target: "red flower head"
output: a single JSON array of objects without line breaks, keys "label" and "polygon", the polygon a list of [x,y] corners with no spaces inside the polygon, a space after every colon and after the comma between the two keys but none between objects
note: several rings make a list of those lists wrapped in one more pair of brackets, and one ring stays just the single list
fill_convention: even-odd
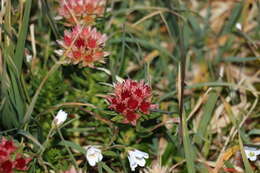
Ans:
[{"label": "red flower head", "polygon": [[90,24],[94,23],[95,17],[99,17],[103,15],[104,12],[105,0],[60,0],[60,6],[58,10],[60,16],[66,19],[69,23],[73,25],[76,24]]},{"label": "red flower head", "polygon": [[109,109],[110,108],[120,113],[124,116],[124,123],[131,123],[132,125],[136,125],[136,122],[140,115],[138,112],[142,112],[144,114],[149,114],[149,110],[157,108],[157,105],[153,104],[151,104],[152,94],[152,89],[148,85],[144,83],[144,81],[139,82],[132,80],[128,79],[122,83],[119,83],[115,84],[114,95],[108,97],[108,100],[110,103]]},{"label": "red flower head", "polygon": [[9,155],[7,151],[2,148],[0,148],[0,163],[8,159]]},{"label": "red flower head", "polygon": [[106,35],[99,32],[94,28],[89,27],[85,27],[75,26],[72,30],[71,32],[66,30],[64,33],[64,37],[62,41],[58,41],[61,46],[65,49],[66,56],[69,58],[69,62],[71,62],[74,64],[82,63],[82,66],[86,67],[84,66],[92,67],[94,66],[94,62],[98,62],[96,61],[102,62],[103,58],[104,57],[108,55],[108,53],[104,52],[103,48],[107,39]]},{"label": "red flower head", "polygon": [[17,148],[12,140],[7,140],[6,138],[2,138],[0,144],[0,173],[12,173],[13,171],[13,169],[19,170],[23,170],[23,171],[28,169],[27,166],[31,159],[29,158],[23,158],[20,153],[17,153]]},{"label": "red flower head", "polygon": [[0,145],[0,154],[0,158],[2,153],[3,155],[3,152],[1,152],[2,151],[6,152],[9,156],[10,153],[12,153],[17,149],[12,140],[7,140],[6,138],[2,138]]},{"label": "red flower head", "polygon": [[28,166],[27,168],[28,163],[32,160],[29,158],[18,157],[18,159],[17,157],[14,163],[16,171],[17,170],[22,170],[23,171],[28,170]]},{"label": "red flower head", "polygon": [[0,172],[3,173],[12,173],[13,171],[13,163],[9,160],[7,160],[1,163],[0,164]]}]

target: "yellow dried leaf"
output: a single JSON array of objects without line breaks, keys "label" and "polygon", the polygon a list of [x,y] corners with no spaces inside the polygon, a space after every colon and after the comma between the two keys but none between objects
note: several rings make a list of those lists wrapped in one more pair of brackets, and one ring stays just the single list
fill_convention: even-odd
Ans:
[{"label": "yellow dried leaf", "polygon": [[159,55],[159,51],[157,50],[153,50],[153,51],[148,54],[148,55],[144,57],[144,62],[146,63],[150,63],[153,59]]},{"label": "yellow dried leaf", "polygon": [[233,154],[237,152],[240,148],[239,145],[235,145],[237,146],[234,146],[228,149],[223,153],[221,153],[218,159],[215,167],[213,171],[211,172],[214,173],[218,173],[220,169],[224,166],[224,161],[226,161],[230,159]]},{"label": "yellow dried leaf", "polygon": [[239,145],[235,145],[237,146],[234,146],[226,150],[226,152],[224,152],[222,157],[223,159],[223,161],[229,160],[231,156],[237,152],[240,148]]}]

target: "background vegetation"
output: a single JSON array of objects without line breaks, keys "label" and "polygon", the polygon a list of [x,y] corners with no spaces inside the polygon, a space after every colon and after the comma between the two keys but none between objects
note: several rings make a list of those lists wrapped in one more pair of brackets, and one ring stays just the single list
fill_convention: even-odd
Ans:
[{"label": "background vegetation", "polygon": [[[260,69],[259,41],[260,37],[260,2],[252,0],[243,1],[235,0],[186,1],[170,0],[159,1],[155,0],[140,1],[136,0],[107,0],[106,13],[96,21],[96,27],[109,36],[105,48],[111,54],[105,60],[106,64],[97,64],[95,68],[80,68],[76,65],[60,65],[61,57],[54,52],[60,48],[55,40],[61,39],[66,28],[61,20],[55,20],[59,1],[45,0],[34,1],[30,0],[2,0],[0,18],[1,30],[0,79],[1,89],[0,112],[1,130],[0,135],[13,137],[23,146],[23,150],[33,158],[30,164],[30,172],[66,171],[73,164],[92,172],[130,172],[126,151],[127,147],[133,147],[149,153],[147,166],[136,171],[151,173],[164,172],[259,172],[259,162],[248,162],[242,149],[245,144],[259,144],[260,111],[259,107]],[[109,109],[105,96],[112,92],[112,85],[119,77],[125,79],[145,80],[153,87],[153,102],[159,105],[159,110],[141,118],[135,127],[120,123],[120,115]],[[102,145],[104,158],[101,165],[93,168],[88,166],[82,148],[88,145]],[[53,118],[60,108],[70,114],[69,119],[52,137],[47,145],[43,145],[50,130]],[[31,62],[25,59],[32,56]],[[39,150],[45,151],[39,154]]]}]

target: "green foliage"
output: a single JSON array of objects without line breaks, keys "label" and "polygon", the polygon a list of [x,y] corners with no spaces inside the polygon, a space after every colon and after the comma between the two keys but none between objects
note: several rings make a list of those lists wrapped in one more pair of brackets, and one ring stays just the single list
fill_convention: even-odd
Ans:
[{"label": "green foliage", "polygon": [[23,53],[24,51],[26,38],[28,30],[30,13],[32,0],[28,0],[25,4],[25,8],[23,16],[21,23],[21,27],[18,30],[18,34],[17,43],[12,42],[9,37],[10,36],[10,32],[13,28],[12,23],[11,8],[12,10],[12,2],[7,0],[6,8],[6,12],[4,16],[4,27],[9,34],[4,37],[4,44],[1,44],[1,49],[5,51],[3,51],[3,65],[1,68],[3,71],[1,75],[1,92],[2,104],[0,111],[0,116],[1,114],[0,120],[1,126],[7,129],[16,128],[20,127],[22,120],[24,116],[26,106],[25,97],[25,91],[22,80],[23,80],[21,75],[23,58],[24,58]]},{"label": "green foliage", "polygon": [[[187,2],[165,0],[161,1],[152,0],[146,1],[108,1],[106,14],[96,20],[94,26],[109,36],[105,48],[110,54],[105,60],[104,64],[96,64],[95,68],[82,68],[74,64],[62,64],[64,59],[53,52],[61,48],[55,40],[62,39],[64,30],[72,28],[60,20],[56,20],[58,1],[44,0],[10,1],[6,0],[0,14],[4,14],[1,27],[0,83],[1,87],[0,114],[0,130],[0,135],[10,134],[25,145],[33,159],[29,172],[43,172],[50,169],[55,172],[67,169],[77,162],[80,169],[95,173],[130,172],[127,151],[135,148],[149,153],[149,157],[146,161],[146,168],[138,168],[136,172],[141,170],[150,173],[156,169],[184,173],[209,172],[220,164],[219,173],[226,168],[235,168],[240,166],[247,172],[252,172],[253,162],[249,162],[243,150],[243,143],[250,144],[259,136],[259,50],[258,46],[260,22],[259,14],[254,13],[260,9],[259,2],[249,5],[250,1],[228,2],[222,6],[214,2],[208,3],[197,1]],[[108,108],[108,102],[105,97],[113,91],[112,85],[119,77],[125,79],[144,80],[153,88],[153,103],[159,104],[159,110],[154,110],[148,115],[142,114],[136,125],[124,124],[122,115]],[[85,147],[89,145],[97,145],[102,149],[103,159],[96,167],[90,167],[86,162]],[[58,128],[52,129],[53,118],[60,108],[69,113],[66,122]],[[235,152],[228,153],[229,149],[239,144],[244,167],[233,162],[237,156]],[[223,153],[232,155],[225,162],[218,163]],[[33,54],[32,62],[25,62],[25,55]],[[35,27],[34,31],[29,30],[30,23]],[[54,131],[51,137],[48,136],[50,129]],[[238,23],[242,25],[242,30],[237,27]],[[210,165],[214,161],[216,165]]]},{"label": "green foliage", "polygon": [[48,161],[56,170],[57,171],[64,171],[68,169],[70,165],[70,160],[65,158],[64,159],[64,155],[65,153],[61,150],[54,148],[51,149],[47,151],[46,152],[44,156],[47,162]]},{"label": "green foliage", "polygon": [[212,91],[209,96],[207,104],[205,104],[204,109],[203,107],[204,111],[203,118],[201,120],[198,129],[197,135],[194,140],[197,144],[201,145],[203,140],[207,139],[205,137],[207,133],[207,131],[208,123],[209,123],[214,109],[217,101],[218,100],[218,96],[216,92],[214,91]]},{"label": "green foliage", "polygon": [[[35,112],[39,113],[45,111],[52,106],[53,106],[66,101],[66,94],[67,96],[70,89],[69,86],[69,82],[65,80],[61,71],[57,71],[51,75],[48,79],[48,80],[42,89],[36,102],[35,107]],[[31,82],[28,86],[29,95],[32,97],[42,81],[42,80],[47,73],[49,71],[47,71],[43,69],[39,69],[38,73],[35,75],[30,76]]]}]

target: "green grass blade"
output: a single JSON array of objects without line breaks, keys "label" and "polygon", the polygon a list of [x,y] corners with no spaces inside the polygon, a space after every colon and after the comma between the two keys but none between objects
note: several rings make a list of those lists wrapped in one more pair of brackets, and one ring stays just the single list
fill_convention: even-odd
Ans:
[{"label": "green grass blade", "polygon": [[22,74],[21,73],[22,64],[24,55],[24,51],[25,43],[26,38],[29,26],[29,21],[31,6],[32,0],[26,0],[25,5],[25,9],[22,24],[19,33],[18,40],[16,48],[14,57],[13,58],[18,71],[18,75]]},{"label": "green grass blade", "polygon": [[[13,42],[11,43],[15,43],[15,42],[17,38],[13,37],[15,36],[11,34],[5,26],[6,25],[0,24],[0,28],[3,30],[3,34],[9,37],[9,39]],[[1,47],[2,49],[2,44]]]},{"label": "green grass blade", "polygon": [[107,171],[109,173],[115,173],[112,169],[107,166],[104,162],[100,162],[102,165],[103,169]]},{"label": "green grass blade", "polygon": [[43,147],[39,141],[31,134],[28,132],[23,130],[19,130],[17,134],[23,135],[25,137],[30,140],[40,148],[41,151],[43,148]]},{"label": "green grass blade", "polygon": [[183,139],[184,149],[185,157],[187,165],[188,173],[193,173],[197,172],[195,170],[195,163],[194,165],[195,157],[194,159],[195,155],[192,145],[191,144],[191,143],[189,135],[186,121],[186,117],[184,116],[183,115],[182,121],[182,125]]},{"label": "green grass blade", "polygon": [[[2,126],[8,129],[9,128],[17,127],[19,126],[25,111],[25,106],[24,91],[21,84],[21,78],[20,78],[24,52],[25,42],[27,34],[28,29],[29,19],[32,0],[25,1],[25,7],[22,24],[19,29],[19,33],[17,45],[14,45],[14,43],[9,41],[10,39],[7,35],[5,38],[5,43],[3,47],[4,63],[3,70],[4,72],[1,78],[4,82],[1,85],[1,93],[2,97],[6,99],[6,101],[1,110],[1,118]],[[13,30],[12,29],[11,24],[11,10],[12,10],[11,6],[11,2],[8,2],[7,5],[6,10],[4,27],[9,31]]]},{"label": "green grass blade", "polygon": [[223,58],[222,61],[225,62],[244,62],[253,61],[260,60],[260,57],[225,57],[227,58]]},{"label": "green grass blade", "polygon": [[70,141],[61,141],[60,144],[61,145],[65,146],[66,145],[70,147],[75,150],[79,151],[80,153],[85,154],[86,152],[86,150],[79,145]]},{"label": "green grass blade", "polygon": [[217,101],[219,96],[218,95],[215,90],[209,94],[208,100],[206,104],[203,108],[203,112],[202,119],[200,121],[198,128],[197,135],[195,137],[195,142],[200,145],[202,144],[202,138],[204,138],[206,134],[208,126],[209,123],[211,118]]},{"label": "green grass blade", "polygon": [[[153,43],[152,42],[141,39],[135,38],[134,39],[132,38],[126,37],[124,38],[125,42],[132,43],[140,44],[142,46],[146,48],[150,48],[159,50],[159,51],[165,55],[169,56],[170,57],[176,62],[178,62],[178,60],[175,56],[171,55],[171,53],[166,49],[160,46],[159,44]],[[117,44],[122,43],[122,39],[112,39],[108,42],[111,44]]]},{"label": "green grass blade", "polygon": [[241,14],[243,7],[243,2],[239,3],[234,7],[234,9],[232,11],[228,21],[224,26],[224,27],[221,34],[222,35],[229,33],[230,33],[238,21],[242,13]]},{"label": "green grass blade", "polygon": [[103,173],[102,167],[102,163],[100,162],[98,162],[98,173]]},{"label": "green grass blade", "polygon": [[193,84],[185,87],[188,89],[196,88],[211,87],[234,87],[234,85],[230,83],[222,82],[205,82],[201,83]]},{"label": "green grass blade", "polygon": [[118,57],[117,60],[118,62],[116,63],[120,65],[118,66],[119,68],[117,74],[117,75],[121,76],[122,72],[123,74],[123,69],[125,62],[126,58],[125,57],[126,42],[125,39],[126,36],[125,25],[123,29],[122,44],[120,56],[118,61]]},{"label": "green grass blade", "polygon": [[[66,149],[69,154],[70,160],[71,158],[72,163],[75,167],[78,171],[78,167],[79,168],[75,158],[71,151],[69,147],[70,143],[69,145],[70,141],[69,143],[67,143],[62,134],[59,128],[57,128],[58,133],[60,137],[60,138],[62,141]],[[75,147],[77,146],[77,145],[71,142],[71,143],[72,143],[70,147],[73,147],[71,146]],[[84,155],[85,154],[85,150],[84,149],[83,150],[81,149],[79,148],[82,148],[79,146],[80,147],[76,147],[82,151],[84,150]]]},{"label": "green grass blade", "polygon": [[48,20],[54,35],[55,35],[56,40],[59,39],[59,34],[56,23],[55,22],[53,19],[53,16],[52,16],[50,8],[47,1],[45,0],[41,0],[43,5],[43,13],[46,14],[47,14],[47,18]]},{"label": "green grass blade", "polygon": [[260,135],[260,129],[253,129],[249,131],[248,135]]},{"label": "green grass blade", "polygon": [[244,150],[243,144],[240,133],[239,131],[239,141],[240,149],[242,156],[243,161],[245,168],[245,172],[248,173],[254,173],[254,171],[253,171],[247,158]]},{"label": "green grass blade", "polygon": [[[12,89],[12,85],[11,80],[8,74],[7,68],[7,64],[5,64],[3,69],[3,73],[1,87],[1,96],[3,99],[3,105],[2,105],[0,110],[1,120],[1,126],[7,129],[10,129],[14,127],[18,127],[19,125],[17,116],[18,114],[17,110],[15,106],[15,101],[12,99],[16,98],[14,97],[14,93]],[[15,83],[14,83],[15,85],[17,84]]]}]

